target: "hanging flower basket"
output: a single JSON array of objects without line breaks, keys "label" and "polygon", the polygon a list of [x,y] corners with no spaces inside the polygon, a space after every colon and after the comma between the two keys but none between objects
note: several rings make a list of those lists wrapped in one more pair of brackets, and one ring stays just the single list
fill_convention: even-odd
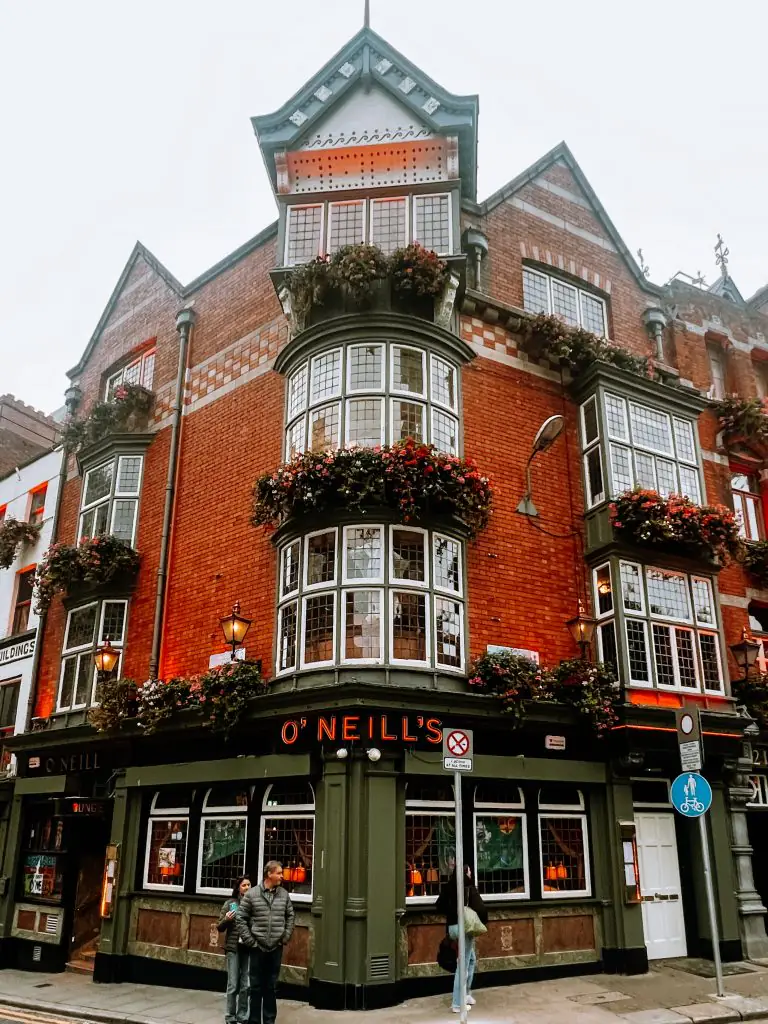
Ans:
[{"label": "hanging flower basket", "polygon": [[57,593],[69,593],[73,587],[83,583],[102,584],[109,583],[119,576],[135,576],[139,569],[140,556],[130,545],[108,534],[102,534],[92,538],[83,538],[77,546],[55,543],[50,546],[37,568],[35,577],[36,599],[36,610],[38,614],[46,610]]},{"label": "hanging flower basket", "polygon": [[744,557],[744,568],[763,586],[768,585],[768,541],[758,541],[746,544],[746,549]]},{"label": "hanging flower basket", "polygon": [[740,441],[758,448],[768,448],[768,418],[763,401],[759,398],[747,399],[731,396],[716,404],[714,410],[717,416],[726,447]]},{"label": "hanging flower basket", "polygon": [[525,657],[508,652],[485,653],[472,664],[469,675],[469,686],[477,692],[497,695],[502,702],[503,712],[512,716],[516,727],[522,725],[530,703],[549,703],[570,706],[601,736],[617,722],[617,709],[621,701],[621,688],[615,677],[607,667],[576,659],[566,660],[553,669],[544,669]]},{"label": "hanging flower basket", "polygon": [[86,418],[72,421],[63,429],[61,436],[63,444],[67,452],[76,452],[114,433],[129,433],[146,429],[154,395],[142,386],[121,383],[115,390],[111,401],[98,403],[92,407]]},{"label": "hanging flower basket", "polygon": [[43,524],[32,524],[9,517],[0,524],[0,569],[8,569],[14,562],[20,546],[34,544],[37,540]]},{"label": "hanging flower basket", "polygon": [[620,494],[609,506],[612,525],[617,534],[633,543],[658,547],[691,555],[703,555],[726,562],[730,558],[740,561],[744,558],[744,544],[739,535],[739,525],[733,512],[722,505],[699,506],[686,497],[675,495],[663,499],[656,491],[637,488]]},{"label": "hanging flower basket", "polygon": [[580,327],[568,326],[559,316],[542,313],[521,321],[520,329],[525,337],[528,350],[536,358],[547,358],[556,363],[562,363],[568,367],[575,378],[597,361],[604,362],[644,377],[653,378],[654,372],[650,358],[633,354]]},{"label": "hanging flower basket", "polygon": [[397,511],[402,522],[418,521],[427,515],[454,517],[463,523],[471,535],[475,536],[487,525],[491,511],[492,493],[488,479],[481,475],[473,461],[440,453],[434,447],[408,439],[390,447],[344,449],[322,453],[304,453],[272,473],[259,478],[254,486],[253,524],[275,528],[293,516],[322,513],[334,509],[359,509],[371,506],[385,506]]}]

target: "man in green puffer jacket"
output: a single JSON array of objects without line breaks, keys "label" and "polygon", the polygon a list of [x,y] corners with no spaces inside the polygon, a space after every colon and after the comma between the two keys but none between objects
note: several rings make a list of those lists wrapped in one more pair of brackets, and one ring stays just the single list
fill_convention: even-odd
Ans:
[{"label": "man in green puffer jacket", "polygon": [[294,929],[295,915],[289,895],[282,886],[283,869],[280,863],[272,860],[265,865],[262,882],[243,895],[235,916],[235,925],[239,939],[251,949],[249,1004],[249,1024],[275,1024],[277,1015],[276,988],[283,948],[289,941]]}]

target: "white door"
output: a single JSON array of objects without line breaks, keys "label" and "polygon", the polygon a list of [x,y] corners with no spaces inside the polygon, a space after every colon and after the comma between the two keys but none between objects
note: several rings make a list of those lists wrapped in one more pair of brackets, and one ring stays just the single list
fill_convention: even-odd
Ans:
[{"label": "white door", "polygon": [[673,813],[635,813],[642,902],[642,911],[645,941],[649,959],[655,959],[686,956],[687,952],[674,817]]}]

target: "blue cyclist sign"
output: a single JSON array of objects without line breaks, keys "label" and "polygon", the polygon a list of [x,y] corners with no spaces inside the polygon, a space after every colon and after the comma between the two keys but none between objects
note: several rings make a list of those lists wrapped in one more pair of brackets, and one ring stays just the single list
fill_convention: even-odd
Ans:
[{"label": "blue cyclist sign", "polygon": [[712,801],[712,790],[710,785],[704,777],[697,773],[689,772],[677,776],[671,785],[671,801],[675,809],[684,816],[694,818],[702,815],[710,808]]}]

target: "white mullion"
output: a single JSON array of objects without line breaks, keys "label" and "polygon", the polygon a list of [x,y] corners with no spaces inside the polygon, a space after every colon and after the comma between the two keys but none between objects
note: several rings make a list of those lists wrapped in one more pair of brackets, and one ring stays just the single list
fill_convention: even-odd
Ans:
[{"label": "white mullion", "polygon": [[[589,834],[586,814],[545,811],[538,813],[538,830],[537,843],[539,855],[541,894],[543,899],[567,899],[575,897],[592,895],[590,863]],[[582,830],[585,889],[576,891],[571,890],[547,892],[544,887],[545,884],[543,858],[541,821],[548,818],[569,819],[580,820],[582,824]]]},{"label": "white mullion", "polygon": [[152,883],[148,881],[149,871],[149,861],[152,839],[152,822],[168,820],[165,813],[149,818],[148,822],[143,883],[143,888],[156,890],[183,891],[187,867],[187,856],[189,832],[189,817],[175,817],[173,814],[169,815],[179,822],[186,825],[184,844],[184,866],[182,878],[180,884],[172,883],[168,884],[162,883]]},{"label": "white mullion", "polygon": [[[383,588],[374,586],[354,586],[341,590],[341,635],[340,664],[363,664],[378,665],[384,662],[384,627],[383,619],[384,611]],[[352,595],[356,593],[374,593],[378,595],[379,601],[379,647],[380,655],[376,658],[370,658],[366,657],[354,658],[347,656],[346,652],[347,630],[346,602],[347,595]]]},{"label": "white mullion", "polygon": [[[501,817],[518,819],[521,823],[523,859],[524,887],[522,892],[486,893],[481,893],[482,900],[492,902],[506,900],[530,899],[530,882],[527,825],[527,815],[519,810],[510,813],[495,805],[484,810],[476,810],[483,805],[474,804],[473,820],[475,865],[478,860],[477,825],[478,819],[488,817],[496,819]],[[477,884],[477,877],[474,883]]]}]

